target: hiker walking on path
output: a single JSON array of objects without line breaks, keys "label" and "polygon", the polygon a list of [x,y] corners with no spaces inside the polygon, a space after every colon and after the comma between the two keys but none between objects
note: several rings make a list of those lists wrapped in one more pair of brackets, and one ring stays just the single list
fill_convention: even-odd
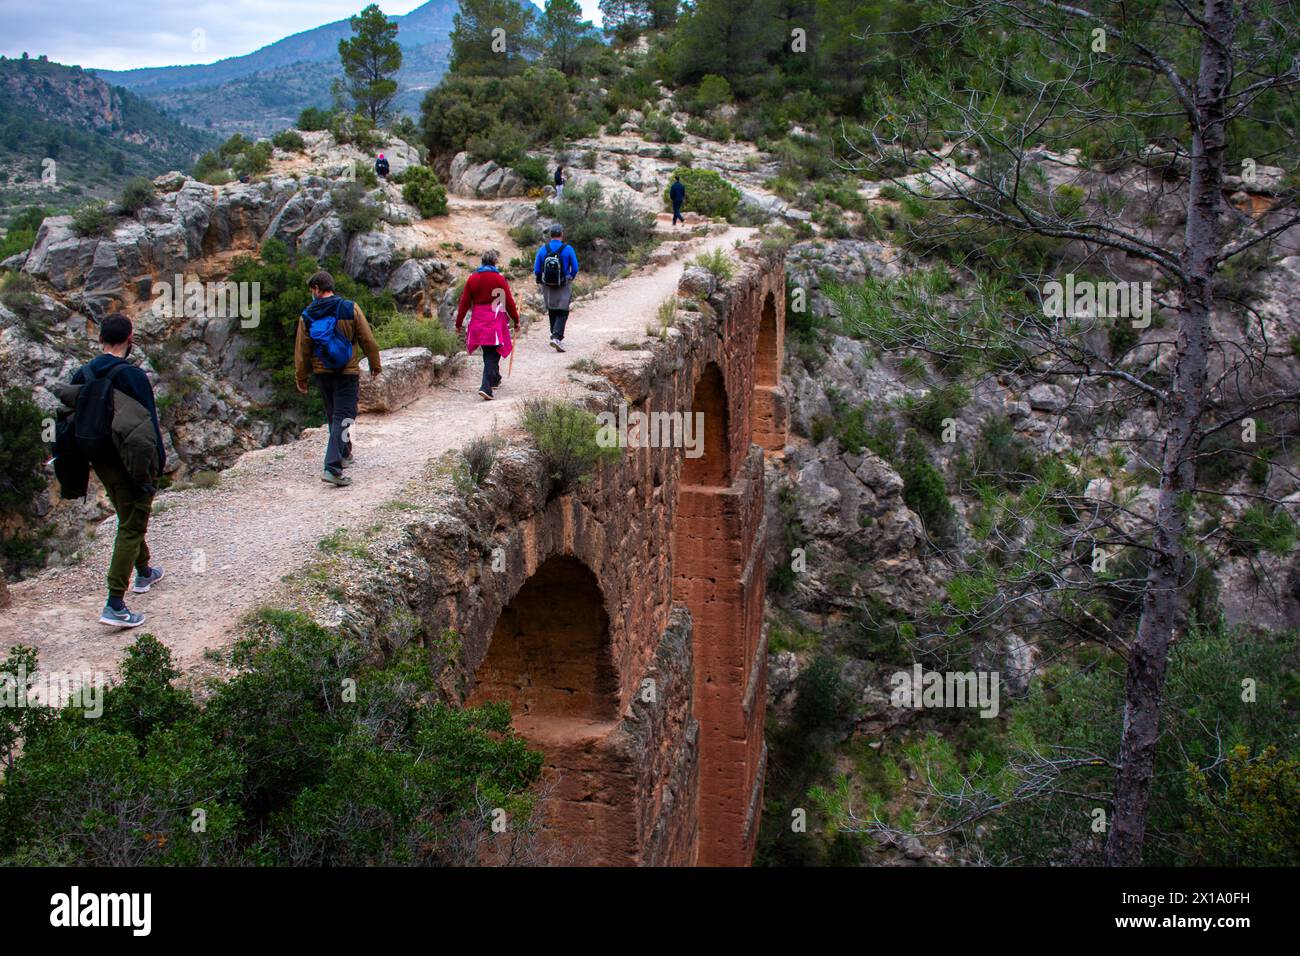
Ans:
[{"label": "hiker walking on path", "polygon": [[566,180],[564,174],[564,167],[557,164],[554,175],[553,183],[555,190],[555,202],[560,201]]},{"label": "hiker walking on path", "polygon": [[387,179],[390,169],[389,162],[385,157],[383,153],[379,153],[374,165],[375,171],[380,178]]},{"label": "hiker walking on path", "polygon": [[360,352],[365,351],[373,378],[382,372],[380,353],[361,306],[335,294],[334,280],[328,271],[319,271],[308,280],[312,301],[302,313],[297,327],[295,347],[296,390],[306,395],[309,373],[315,376],[325,406],[329,435],[321,480],[339,487],[351,485],[351,479],[342,474],[342,469],[353,464],[350,429],[357,416],[360,373]]},{"label": "hiker walking on path", "polygon": [[578,260],[574,249],[563,241],[563,226],[557,223],[550,227],[550,240],[540,247],[535,257],[534,272],[550,322],[550,346],[559,352],[564,352],[563,341],[572,298],[572,281],[579,272]]},{"label": "hiker walking on path", "polygon": [[519,313],[508,282],[497,267],[499,254],[496,250],[487,250],[481,257],[481,266],[468,276],[459,301],[456,320],[457,334],[463,333],[465,313],[471,313],[466,338],[467,352],[472,353],[477,347],[482,347],[484,366],[479,394],[486,400],[493,400],[495,389],[503,383],[499,369],[500,359],[510,356],[514,346],[508,325],[513,322],[515,334],[519,333]]},{"label": "hiker walking on path", "polygon": [[684,183],[680,180],[680,175],[676,175],[669,191],[673,212],[672,226],[675,226],[679,221],[684,224],[685,221],[682,215],[682,209],[686,195],[686,188]]},{"label": "hiker walking on path", "polygon": [[133,348],[133,325],[128,317],[120,313],[107,316],[99,326],[103,353],[76,371],[69,385],[55,387],[58,397],[73,413],[56,429],[55,470],[65,499],[85,496],[89,471],[92,467],[117,514],[117,529],[107,574],[108,597],[99,623],[121,628],[132,628],[144,623],[146,615],[129,611],[123,599],[129,583],[133,593],[144,594],[164,576],[162,568],[151,565],[146,535],[157,480],[165,465],[165,451],[152,387],[146,373],[126,360]]}]

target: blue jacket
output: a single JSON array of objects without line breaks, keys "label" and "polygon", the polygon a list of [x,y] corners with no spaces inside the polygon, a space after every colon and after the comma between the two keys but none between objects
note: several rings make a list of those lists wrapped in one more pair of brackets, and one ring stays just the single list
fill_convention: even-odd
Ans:
[{"label": "blue jacket", "polygon": [[552,239],[539,248],[535,258],[534,271],[537,280],[541,281],[543,260],[550,254],[565,246],[560,257],[567,279],[571,280],[579,273],[579,266],[576,253],[571,246],[561,240]]},{"label": "blue jacket", "polygon": [[671,200],[675,206],[679,206],[683,203],[686,192],[686,187],[681,181],[674,181],[669,191]]}]

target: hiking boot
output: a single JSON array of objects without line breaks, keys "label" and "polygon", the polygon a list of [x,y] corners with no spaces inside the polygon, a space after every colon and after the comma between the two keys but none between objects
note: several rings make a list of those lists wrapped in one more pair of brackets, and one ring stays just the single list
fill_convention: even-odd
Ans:
[{"label": "hiking boot", "polygon": [[161,580],[164,576],[164,571],[159,567],[151,567],[147,575],[136,574],[132,588],[133,593],[146,593],[151,589],[152,585]]},{"label": "hiking boot", "polygon": [[142,625],[145,621],[145,614],[132,612],[124,606],[121,610],[116,610],[110,605],[106,604],[101,614],[99,623],[120,628],[133,628]]},{"label": "hiking boot", "polygon": [[562,341],[552,337],[549,344],[558,352],[563,353],[565,350],[563,346]]},{"label": "hiking boot", "polygon": [[477,393],[485,400],[489,401],[493,399],[493,395],[491,391],[480,388]]},{"label": "hiking boot", "polygon": [[327,469],[322,472],[321,480],[339,487],[344,487],[349,486],[353,480],[340,474],[335,474]]}]

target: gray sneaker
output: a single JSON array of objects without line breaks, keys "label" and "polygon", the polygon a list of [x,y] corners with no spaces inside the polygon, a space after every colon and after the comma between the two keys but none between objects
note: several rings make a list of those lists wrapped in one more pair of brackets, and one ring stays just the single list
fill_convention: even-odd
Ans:
[{"label": "gray sneaker", "polygon": [[324,470],[321,476],[321,480],[339,487],[344,487],[348,486],[352,483],[352,479],[341,474],[336,475],[328,470]]},{"label": "gray sneaker", "polygon": [[106,604],[101,614],[99,623],[120,628],[133,628],[142,625],[145,621],[145,615],[141,613],[135,613],[124,607],[119,611]]},{"label": "gray sneaker", "polygon": [[133,583],[132,590],[135,593],[146,593],[151,589],[152,585],[161,580],[164,576],[164,570],[156,566],[152,566],[148,575],[136,575]]}]

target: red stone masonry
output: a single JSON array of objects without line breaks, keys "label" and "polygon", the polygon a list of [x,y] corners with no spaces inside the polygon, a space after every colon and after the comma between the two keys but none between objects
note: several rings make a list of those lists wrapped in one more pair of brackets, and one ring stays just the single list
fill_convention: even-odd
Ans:
[{"label": "red stone masonry", "polygon": [[[545,837],[558,861],[597,865],[747,865],[752,859],[762,801],[765,709],[763,451],[785,446],[784,401],[779,381],[785,298],[783,260],[748,249],[738,250],[736,275],[696,313],[682,312],[671,335],[606,372],[613,386],[590,402],[592,411],[615,410],[622,401],[639,410],[705,413],[704,455],[687,461],[681,448],[635,448],[571,493],[556,494],[534,449],[514,449],[501,454],[479,495],[406,520],[404,545],[366,600],[376,619],[367,636],[382,650],[398,642],[393,606],[415,616],[448,697],[469,703],[508,700],[519,732],[546,755]],[[434,639],[449,628],[457,634],[456,648]]]}]

